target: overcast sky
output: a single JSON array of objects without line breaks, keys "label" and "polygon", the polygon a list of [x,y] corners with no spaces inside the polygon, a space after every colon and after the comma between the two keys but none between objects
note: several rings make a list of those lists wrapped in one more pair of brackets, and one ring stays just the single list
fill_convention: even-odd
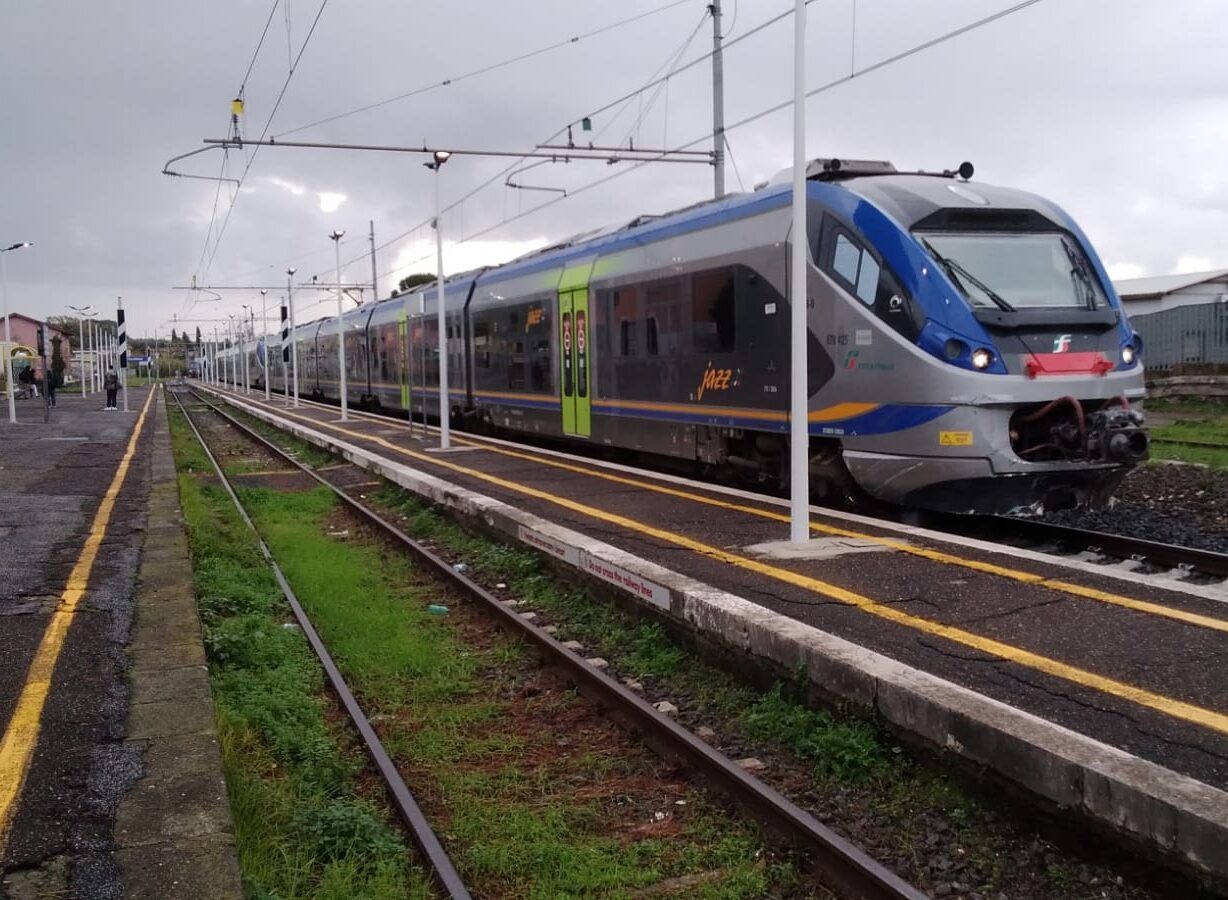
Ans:
[{"label": "overcast sky", "polygon": [[[333,278],[332,228],[343,228],[344,282],[369,281],[368,221],[382,246],[376,257],[382,297],[404,273],[434,269],[433,236],[422,226],[433,210],[432,176],[415,156],[273,148],[230,152],[224,167],[243,187],[160,175],[164,161],[226,135],[230,109],[272,7],[272,0],[49,2],[2,4],[0,80],[6,87],[0,146],[0,245],[31,239],[37,246],[7,255],[11,308],[38,316],[62,314],[70,303],[111,310],[122,294],[134,333],[169,332],[173,317],[214,320],[259,300],[259,293],[223,291],[223,302],[171,289],[178,284],[269,285],[274,300],[291,264],[301,280]],[[819,95],[808,101],[808,155],[890,159],[902,168],[937,169],[972,160],[978,180],[1020,187],[1049,196],[1079,220],[1116,278],[1228,266],[1228,166],[1228,65],[1223,0],[1044,0],[1026,9]],[[572,0],[409,2],[327,0],[268,131],[286,139],[523,150],[645,82],[673,59],[691,60],[712,48],[706,0],[624,0],[616,5]],[[495,183],[444,217],[448,272],[502,259],[571,234],[710,197],[713,177],[707,166],[658,165],[636,170],[591,162],[539,167],[516,177],[523,184],[572,190],[624,170],[627,174],[512,221],[501,222],[562,195],[506,188],[499,174],[508,161],[456,157],[441,171],[441,197],[447,206],[491,178]],[[810,6],[808,84],[822,85],[1013,4],[1010,0],[818,0]],[[670,80],[667,88],[595,117],[591,140],[675,147],[711,131],[711,67],[706,62]],[[733,123],[790,96],[793,21],[788,17],[726,51],[727,121]],[[280,0],[245,88],[244,135],[259,136],[322,0]],[[788,108],[730,132],[732,191],[772,176],[791,159],[791,114]],[[655,10],[641,19],[501,69],[315,127],[300,126],[475,70]],[[723,0],[728,41],[793,6],[789,0]],[[180,171],[217,176],[224,156],[216,149],[179,164]],[[300,322],[328,311],[304,290]]]}]

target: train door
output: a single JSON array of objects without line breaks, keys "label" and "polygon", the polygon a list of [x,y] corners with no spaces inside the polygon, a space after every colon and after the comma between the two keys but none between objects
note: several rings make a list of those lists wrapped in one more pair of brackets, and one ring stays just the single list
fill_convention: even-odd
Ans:
[{"label": "train door", "polygon": [[563,429],[564,434],[585,437],[591,436],[591,327],[587,286],[579,289],[559,291],[560,346],[560,376]]},{"label": "train door", "polygon": [[404,411],[409,409],[410,391],[409,380],[411,376],[410,367],[410,350],[408,336],[409,335],[406,310],[402,309],[398,314],[397,321],[398,348],[400,360],[399,371],[401,375],[399,381],[400,387],[401,407]]}]

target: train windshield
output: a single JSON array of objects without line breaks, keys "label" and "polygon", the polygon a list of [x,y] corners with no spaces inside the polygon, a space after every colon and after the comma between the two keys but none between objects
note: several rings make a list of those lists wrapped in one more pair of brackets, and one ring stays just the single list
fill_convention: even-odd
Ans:
[{"label": "train windshield", "polygon": [[1107,300],[1084,253],[1070,237],[1062,233],[965,232],[929,232],[916,235],[973,306],[1010,310],[1022,308],[1065,308],[1098,309],[1107,307]]}]

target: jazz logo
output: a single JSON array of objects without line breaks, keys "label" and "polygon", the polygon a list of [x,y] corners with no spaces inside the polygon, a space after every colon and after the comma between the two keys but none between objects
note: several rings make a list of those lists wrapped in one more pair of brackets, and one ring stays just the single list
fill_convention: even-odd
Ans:
[{"label": "jazz logo", "polygon": [[1069,351],[1072,341],[1072,334],[1063,334],[1058,336],[1054,339],[1053,350],[1054,353],[1063,353]]},{"label": "jazz logo", "polygon": [[526,333],[532,327],[540,325],[544,320],[544,310],[540,307],[529,308],[526,318],[525,329]]},{"label": "jazz logo", "polygon": [[710,363],[705,370],[696,393],[696,401],[700,401],[706,391],[724,391],[737,384],[733,377],[733,369],[713,368]]}]

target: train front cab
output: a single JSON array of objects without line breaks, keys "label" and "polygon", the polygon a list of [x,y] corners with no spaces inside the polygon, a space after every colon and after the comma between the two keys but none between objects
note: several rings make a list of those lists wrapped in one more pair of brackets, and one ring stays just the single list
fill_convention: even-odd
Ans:
[{"label": "train front cab", "polygon": [[1147,439],[1136,403],[1144,394],[1139,345],[1098,257],[1076,224],[1053,204],[1023,192],[930,176],[891,176],[809,186],[814,214],[812,292],[820,297],[811,324],[833,361],[833,376],[811,405],[821,407],[825,395],[868,404],[866,417],[832,427],[812,423],[812,435],[840,442],[842,461],[858,484],[878,498],[901,505],[961,512],[1036,511],[1105,501],[1130,467],[1146,457]]}]

